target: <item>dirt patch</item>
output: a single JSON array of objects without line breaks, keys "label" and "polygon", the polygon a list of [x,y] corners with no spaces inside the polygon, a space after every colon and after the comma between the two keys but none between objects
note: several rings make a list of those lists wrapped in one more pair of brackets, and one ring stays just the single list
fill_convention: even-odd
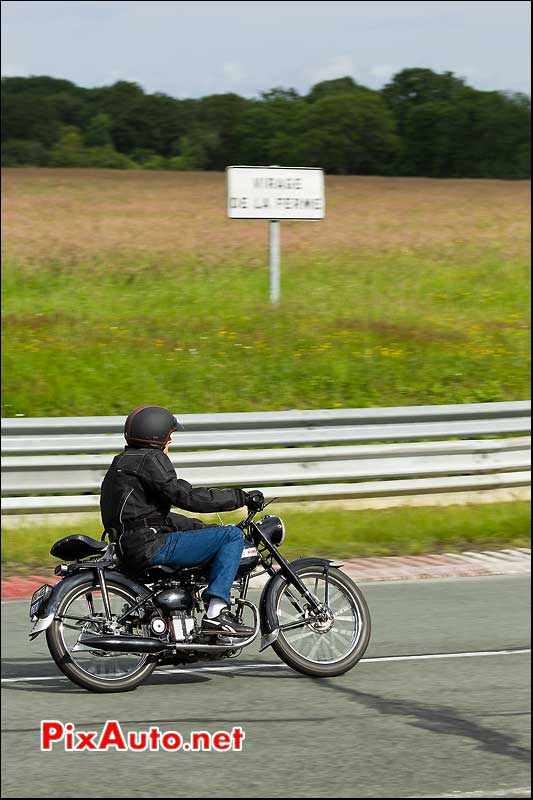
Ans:
[{"label": "dirt patch", "polygon": [[16,328],[28,331],[36,331],[48,327],[63,324],[72,324],[76,321],[64,312],[58,311],[59,312],[30,314],[5,314],[2,316],[1,323],[3,329],[9,328],[14,329]]},{"label": "dirt patch", "polygon": [[458,331],[440,329],[433,327],[417,327],[410,325],[385,321],[387,320],[369,320],[355,319],[348,321],[339,323],[335,325],[336,330],[353,330],[385,336],[392,338],[406,340],[412,340],[424,342],[433,342],[464,341],[467,337]]}]

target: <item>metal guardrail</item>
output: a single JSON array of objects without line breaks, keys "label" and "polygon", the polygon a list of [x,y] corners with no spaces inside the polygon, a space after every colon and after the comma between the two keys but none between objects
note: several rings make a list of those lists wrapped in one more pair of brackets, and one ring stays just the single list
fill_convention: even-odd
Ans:
[{"label": "metal guardrail", "polygon": [[[531,401],[522,401],[467,404],[343,409],[311,410],[293,410],[269,412],[241,412],[233,413],[176,415],[188,431],[206,430],[210,431],[281,427],[372,424],[481,419],[492,419],[531,416]],[[94,416],[93,417],[35,418],[16,417],[1,419],[2,435],[33,435],[59,433],[122,433],[125,416]]]},{"label": "metal guardrail", "polygon": [[[522,434],[531,432],[530,401],[510,403],[496,403],[369,409],[354,409],[201,415],[180,415],[186,431],[174,436],[171,458],[179,475],[196,485],[260,487],[268,494],[290,500],[388,496],[530,485],[531,439]],[[2,511],[6,514],[96,510],[101,481],[114,454],[125,445],[121,431],[124,417],[92,417],[86,418],[2,419]]]}]

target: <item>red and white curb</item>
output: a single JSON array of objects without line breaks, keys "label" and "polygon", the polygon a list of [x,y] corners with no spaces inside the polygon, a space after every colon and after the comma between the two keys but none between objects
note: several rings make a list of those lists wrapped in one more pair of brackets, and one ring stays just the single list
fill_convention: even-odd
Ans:
[{"label": "red and white curb", "polygon": [[343,568],[355,581],[365,581],[423,579],[454,577],[471,577],[489,575],[504,575],[527,574],[531,572],[531,550],[527,548],[514,548],[498,551],[492,551],[453,553],[446,553],[434,555],[369,558],[358,558],[347,560]]},{"label": "red and white curb", "polygon": [[16,575],[3,578],[1,582],[1,601],[26,599],[30,599],[35,591],[42,585],[47,583],[53,586],[60,579],[55,576],[45,575],[41,576],[33,575],[28,575],[20,576]]},{"label": "red and white curb", "polygon": [[[531,550],[527,548],[513,548],[499,551],[468,552],[420,556],[380,557],[357,558],[345,560],[342,569],[357,582],[395,580],[414,580],[455,577],[471,577],[491,575],[506,575],[531,574]],[[30,599],[35,590],[45,583],[55,584],[58,579],[54,576],[25,575],[7,577],[2,580],[1,587],[2,600]],[[267,581],[268,575],[251,580],[251,587],[259,588]]]}]

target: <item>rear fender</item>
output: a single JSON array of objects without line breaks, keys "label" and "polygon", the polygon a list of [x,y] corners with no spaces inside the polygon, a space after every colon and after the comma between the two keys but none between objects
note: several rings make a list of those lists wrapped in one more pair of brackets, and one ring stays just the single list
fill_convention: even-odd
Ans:
[{"label": "rear fender", "polygon": [[[88,575],[93,569],[92,567],[76,573],[61,580],[55,585],[46,605],[39,615],[39,617],[32,628],[29,635],[30,639],[34,639],[38,635],[49,627],[53,621],[61,601],[64,596],[72,589],[86,582]],[[117,571],[104,569],[104,573],[106,580],[110,580],[133,591],[139,598],[150,592],[146,587],[123,574]],[[96,579],[96,574],[92,574]]]}]

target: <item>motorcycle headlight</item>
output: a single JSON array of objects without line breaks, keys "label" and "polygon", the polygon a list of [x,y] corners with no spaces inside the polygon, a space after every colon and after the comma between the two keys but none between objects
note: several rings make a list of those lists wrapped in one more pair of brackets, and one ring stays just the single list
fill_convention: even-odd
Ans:
[{"label": "motorcycle headlight", "polygon": [[271,543],[277,547],[283,542],[285,535],[285,529],[283,521],[279,517],[267,515],[256,523],[261,532]]}]

